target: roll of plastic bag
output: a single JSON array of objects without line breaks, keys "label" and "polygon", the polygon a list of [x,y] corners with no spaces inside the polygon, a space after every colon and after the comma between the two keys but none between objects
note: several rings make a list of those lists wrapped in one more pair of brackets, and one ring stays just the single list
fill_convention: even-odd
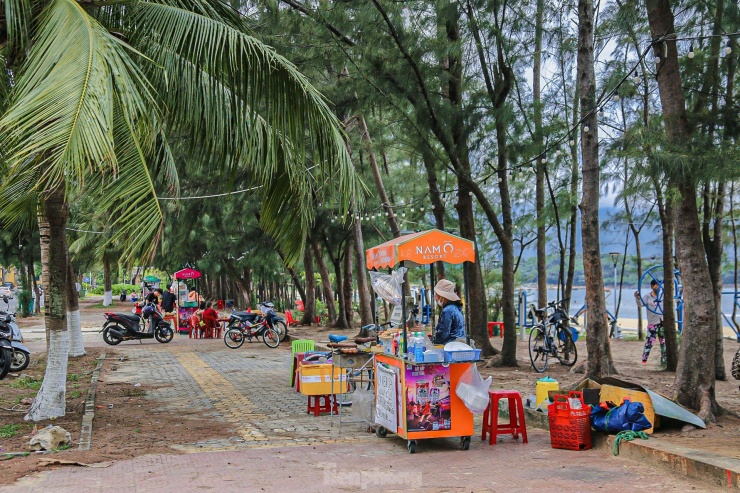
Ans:
[{"label": "roll of plastic bag", "polygon": [[394,305],[400,304],[402,299],[402,285],[404,281],[404,274],[409,269],[401,267],[391,273],[390,275],[374,271],[370,271],[371,284],[374,291],[384,300]]}]

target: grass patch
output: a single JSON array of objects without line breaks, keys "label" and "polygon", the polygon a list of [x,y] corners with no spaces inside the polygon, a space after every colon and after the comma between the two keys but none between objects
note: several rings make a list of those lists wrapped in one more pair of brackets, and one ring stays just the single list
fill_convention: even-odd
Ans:
[{"label": "grass patch", "polygon": [[12,437],[21,429],[21,425],[10,424],[0,427],[0,438],[6,439]]},{"label": "grass patch", "polygon": [[73,373],[67,376],[67,380],[70,381],[75,382],[79,381],[81,375]]},{"label": "grass patch", "polygon": [[81,397],[82,393],[80,392],[82,391],[76,390],[69,393],[68,397],[74,399]]},{"label": "grass patch", "polygon": [[123,393],[125,396],[130,397],[137,397],[146,395],[146,393],[143,389],[137,388],[133,388],[135,389],[126,389]]},{"label": "grass patch", "polygon": [[41,386],[43,379],[38,379],[30,377],[22,377],[11,383],[9,387],[16,389],[24,389],[39,390]]}]

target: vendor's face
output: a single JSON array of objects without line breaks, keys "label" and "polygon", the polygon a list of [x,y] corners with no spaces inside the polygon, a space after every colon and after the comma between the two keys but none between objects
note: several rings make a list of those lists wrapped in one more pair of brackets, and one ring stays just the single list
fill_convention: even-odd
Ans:
[{"label": "vendor's face", "polygon": [[652,292],[656,294],[657,295],[659,288],[659,284],[655,284],[651,286],[652,288]]}]

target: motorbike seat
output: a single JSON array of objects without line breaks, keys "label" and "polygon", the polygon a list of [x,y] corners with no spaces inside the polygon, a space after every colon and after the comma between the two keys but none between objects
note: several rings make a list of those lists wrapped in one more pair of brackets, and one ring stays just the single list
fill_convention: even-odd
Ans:
[{"label": "motorbike seat", "polygon": [[244,321],[254,321],[260,315],[256,313],[242,312],[233,312],[230,314],[234,317]]},{"label": "motorbike seat", "polygon": [[117,313],[116,316],[127,319],[133,322],[137,323],[140,321],[140,317],[137,315],[131,314]]}]

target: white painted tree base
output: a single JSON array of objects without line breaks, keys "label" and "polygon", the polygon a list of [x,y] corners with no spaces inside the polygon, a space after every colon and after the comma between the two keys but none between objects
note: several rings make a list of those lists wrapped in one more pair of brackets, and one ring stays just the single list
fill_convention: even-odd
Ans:
[{"label": "white painted tree base", "polygon": [[41,387],[31,406],[29,411],[23,420],[32,421],[39,421],[64,416],[66,411],[66,399],[65,401],[68,356],[69,352],[69,331],[49,331],[49,350],[47,358],[47,367]]},{"label": "white painted tree base", "polygon": [[112,304],[113,296],[112,291],[105,291],[104,294],[103,302],[103,306],[109,306]]},{"label": "white painted tree base", "polygon": [[76,310],[72,312],[67,312],[67,326],[69,334],[69,357],[78,357],[86,354],[84,346],[83,337],[81,329],[80,310]]}]

